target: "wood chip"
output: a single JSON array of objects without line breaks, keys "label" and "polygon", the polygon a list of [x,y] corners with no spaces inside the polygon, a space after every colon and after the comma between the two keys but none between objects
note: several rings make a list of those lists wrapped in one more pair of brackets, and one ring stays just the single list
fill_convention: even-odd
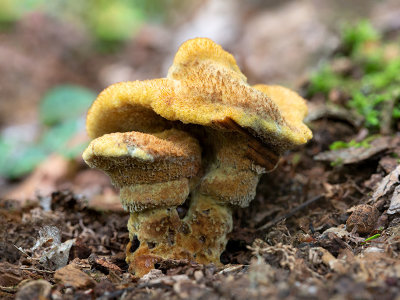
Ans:
[{"label": "wood chip", "polygon": [[340,274],[345,274],[348,270],[348,268],[344,262],[340,260],[335,258],[330,252],[325,249],[321,247],[316,248],[321,252],[322,252],[322,256],[321,259],[324,264],[328,266],[334,271]]},{"label": "wood chip", "polygon": [[95,285],[95,281],[88,275],[82,271],[74,267],[73,264],[70,264],[58,270],[57,270],[54,276],[55,279],[60,281],[62,284],[72,286],[78,289],[81,288],[85,288],[92,287]]}]

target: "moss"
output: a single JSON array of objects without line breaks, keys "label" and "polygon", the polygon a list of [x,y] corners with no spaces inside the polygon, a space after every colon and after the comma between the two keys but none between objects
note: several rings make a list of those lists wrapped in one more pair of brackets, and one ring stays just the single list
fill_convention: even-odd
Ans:
[{"label": "moss", "polygon": [[351,53],[357,52],[366,43],[379,40],[380,36],[378,32],[371,24],[368,20],[362,20],[353,26],[349,25],[345,25],[342,30],[341,39],[342,39],[342,43],[346,50]]},{"label": "moss", "polygon": [[366,21],[362,21],[354,26],[346,26],[342,32],[342,51],[336,54],[333,60],[338,58],[349,60],[352,67],[349,72],[335,72],[329,63],[323,66],[311,76],[308,92],[310,96],[319,93],[327,96],[331,90],[335,89],[341,91],[346,95],[350,95],[346,105],[349,110],[353,110],[364,118],[364,126],[369,129],[372,133],[379,131],[385,114],[388,110],[382,109],[389,105],[392,112],[392,119],[400,119],[400,105],[399,101],[400,95],[400,48],[398,43],[391,43],[383,40],[380,34]]},{"label": "moss", "polygon": [[371,136],[359,142],[354,141],[356,140],[351,140],[350,142],[338,141],[336,141],[329,146],[330,149],[333,150],[345,149],[353,147],[354,148],[358,148],[362,147],[364,148],[368,148],[370,147],[370,143],[378,136]]}]

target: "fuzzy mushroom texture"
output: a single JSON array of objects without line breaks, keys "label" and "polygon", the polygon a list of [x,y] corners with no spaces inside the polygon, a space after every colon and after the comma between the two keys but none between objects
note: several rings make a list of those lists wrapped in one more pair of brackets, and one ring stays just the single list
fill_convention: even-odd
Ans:
[{"label": "fuzzy mushroom texture", "polygon": [[[130,270],[140,277],[153,268],[155,263],[165,258],[187,259],[199,262],[220,264],[219,259],[227,243],[227,235],[232,229],[231,206],[247,207],[254,197],[259,179],[263,173],[274,170],[281,154],[287,150],[305,143],[313,136],[303,120],[307,113],[306,101],[294,92],[281,86],[250,85],[239,69],[233,56],[209,39],[199,38],[188,41],[181,45],[166,78],[143,81],[124,82],[112,85],[103,91],[92,105],[87,117],[87,130],[90,137],[94,139],[83,156],[90,166],[104,170],[121,190],[121,199],[124,206],[131,214],[129,222],[130,242],[127,248],[127,261],[130,265]],[[186,215],[179,215],[177,211],[184,202],[188,209]]]}]

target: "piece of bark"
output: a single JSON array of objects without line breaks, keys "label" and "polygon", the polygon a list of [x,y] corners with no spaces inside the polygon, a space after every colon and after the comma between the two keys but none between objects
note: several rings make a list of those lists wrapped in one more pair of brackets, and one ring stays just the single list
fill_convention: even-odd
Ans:
[{"label": "piece of bark", "polygon": [[89,256],[88,260],[91,267],[98,270],[103,273],[107,275],[112,271],[116,273],[117,274],[121,274],[122,272],[121,268],[109,261],[105,258],[103,257],[99,257],[93,253]]},{"label": "piece of bark", "polygon": [[95,281],[88,275],[82,271],[74,267],[72,263],[60,269],[55,272],[54,278],[62,283],[62,284],[72,286],[78,289],[93,287],[95,285]]}]

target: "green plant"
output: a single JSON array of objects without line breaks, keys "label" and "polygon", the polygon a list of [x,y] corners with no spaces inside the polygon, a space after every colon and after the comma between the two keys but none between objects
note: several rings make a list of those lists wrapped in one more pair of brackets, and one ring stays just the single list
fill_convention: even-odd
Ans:
[{"label": "green plant", "polygon": [[365,126],[369,128],[379,127],[381,117],[379,107],[381,103],[387,100],[386,96],[382,94],[364,94],[358,91],[353,94],[352,98],[348,105],[353,108],[360,114],[364,117],[365,121]]},{"label": "green plant", "polygon": [[[335,150],[351,148],[351,147],[356,148],[365,147],[365,145],[361,143],[351,140],[350,142],[338,141],[336,141],[329,146],[330,150]],[[368,144],[366,148],[369,147],[369,144]]]},{"label": "green plant", "polygon": [[91,34],[99,50],[113,50],[126,41],[133,38],[143,24],[149,21],[165,21],[169,7],[179,6],[179,1],[175,0],[170,0],[166,1],[160,0],[87,0],[83,1],[77,0],[53,0],[49,1],[41,0],[0,0],[0,27],[8,27],[23,17],[28,13],[35,11],[40,12],[53,17],[73,24],[77,27],[83,28]]},{"label": "green plant", "polygon": [[362,242],[360,243],[362,244],[366,244],[366,243],[371,241],[380,237],[381,235],[379,232],[378,234],[374,234],[374,235],[367,238]]},{"label": "green plant", "polygon": [[380,40],[380,35],[377,31],[368,20],[360,20],[357,24],[353,25],[345,24],[342,30],[341,37],[342,43],[346,50],[352,53],[359,50],[365,43]]},{"label": "green plant", "polygon": [[86,111],[97,95],[92,91],[84,87],[72,85],[61,85],[53,88],[46,92],[39,106],[39,117],[42,123],[49,126],[61,123],[67,120],[74,119],[80,117],[84,111]]},{"label": "green plant", "polygon": [[[313,95],[317,93],[328,95],[332,89],[336,89],[350,96],[346,106],[364,118],[364,124],[371,132],[379,131],[382,121],[386,114],[391,112],[391,119],[400,119],[400,105],[399,101],[400,95],[400,57],[395,55],[389,56],[385,54],[388,48],[388,44],[382,41],[381,36],[368,21],[364,20],[353,26],[345,26],[342,32],[342,43],[345,50],[334,57],[350,60],[356,75],[348,71],[346,74],[334,72],[329,64],[325,64],[318,71],[311,75],[308,94]],[[400,51],[400,47],[397,45],[397,51]]]},{"label": "green plant", "polygon": [[377,136],[373,135],[359,142],[354,141],[356,140],[352,140],[349,142],[340,141],[336,141],[329,146],[330,150],[335,150],[351,148],[358,148],[362,147],[364,148],[368,148],[371,146],[370,144],[373,140],[377,138]]},{"label": "green plant", "polygon": [[341,85],[341,83],[343,80],[340,75],[335,74],[329,64],[324,64],[320,69],[312,74],[310,78],[310,85],[308,89],[308,94],[313,95],[318,93],[327,94],[334,88]]},{"label": "green plant", "polygon": [[18,178],[30,172],[42,161],[50,154],[56,152],[68,158],[74,158],[86,148],[87,143],[81,143],[77,145],[71,145],[70,142],[73,137],[84,130],[84,120],[83,116],[95,98],[95,94],[91,91],[83,87],[71,85],[61,85],[50,90],[46,93],[41,102],[39,108],[39,114],[41,122],[41,133],[37,140],[27,143],[16,138],[6,138],[0,135],[0,176],[12,179]]}]

